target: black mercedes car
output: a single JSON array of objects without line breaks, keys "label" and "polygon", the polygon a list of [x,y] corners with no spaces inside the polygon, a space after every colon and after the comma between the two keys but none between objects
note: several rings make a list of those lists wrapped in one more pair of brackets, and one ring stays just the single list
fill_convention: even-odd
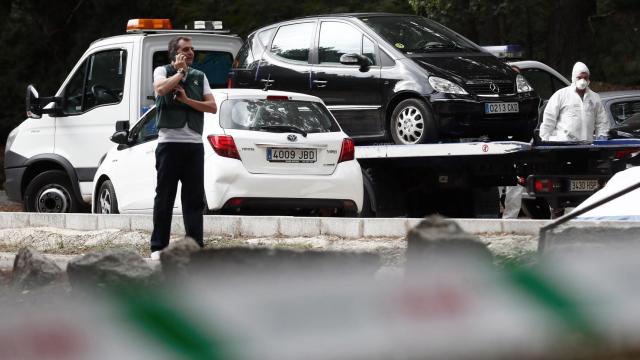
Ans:
[{"label": "black mercedes car", "polygon": [[469,40],[449,29],[424,17],[396,14],[365,13],[361,14],[339,14],[305,17],[263,27],[250,35],[235,59],[229,86],[292,91],[316,95],[324,101],[346,133],[359,141],[392,139],[395,143],[408,144],[476,138],[485,136],[492,140],[511,139],[529,141],[536,123],[539,98],[527,81],[510,67]]}]

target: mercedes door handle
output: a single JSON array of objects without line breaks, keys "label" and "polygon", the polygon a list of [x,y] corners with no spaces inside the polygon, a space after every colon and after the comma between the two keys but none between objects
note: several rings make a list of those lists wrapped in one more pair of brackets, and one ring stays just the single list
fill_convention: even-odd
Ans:
[{"label": "mercedes door handle", "polygon": [[321,88],[326,87],[328,81],[324,80],[313,80],[313,84],[317,85],[316,86],[316,87]]}]

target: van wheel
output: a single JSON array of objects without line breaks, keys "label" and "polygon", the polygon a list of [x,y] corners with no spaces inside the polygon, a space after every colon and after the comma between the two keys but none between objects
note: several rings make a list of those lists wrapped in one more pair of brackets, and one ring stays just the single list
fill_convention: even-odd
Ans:
[{"label": "van wheel", "polygon": [[390,130],[393,141],[397,144],[417,144],[438,141],[438,136],[433,117],[427,106],[423,101],[416,99],[407,99],[402,101],[395,107],[391,117],[390,126]]},{"label": "van wheel", "polygon": [[75,198],[71,183],[66,173],[60,170],[50,170],[37,175],[28,185],[25,190],[23,205],[25,211],[31,212],[50,213],[61,213],[78,212],[81,206]]},{"label": "van wheel", "polygon": [[98,192],[97,198],[95,200],[95,212],[103,214],[119,214],[118,205],[115,190],[110,180],[107,180],[102,183]]}]

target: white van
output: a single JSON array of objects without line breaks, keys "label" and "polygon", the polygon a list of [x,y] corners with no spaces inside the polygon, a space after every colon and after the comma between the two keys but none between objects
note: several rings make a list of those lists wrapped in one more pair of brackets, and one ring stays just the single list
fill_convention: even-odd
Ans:
[{"label": "white van", "polygon": [[171,23],[166,19],[135,19],[128,22],[126,34],[102,39],[93,42],[74,67],[54,97],[39,98],[34,88],[30,85],[27,91],[27,119],[11,132],[7,140],[5,155],[5,187],[8,197],[14,201],[23,201],[24,211],[49,212],[74,212],[90,210],[93,177],[101,159],[113,145],[109,139],[118,121],[136,121],[154,102],[153,79],[153,68],[169,63],[167,47],[171,38],[180,35],[192,37],[196,53],[193,66],[205,72],[212,87],[226,87],[233,59],[243,43],[239,36],[225,34],[212,30],[171,30]]}]

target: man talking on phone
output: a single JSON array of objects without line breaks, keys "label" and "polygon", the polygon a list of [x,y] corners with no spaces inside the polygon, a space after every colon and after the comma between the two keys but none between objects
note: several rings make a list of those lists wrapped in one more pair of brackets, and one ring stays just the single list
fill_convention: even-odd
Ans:
[{"label": "man talking on phone", "polygon": [[156,160],[157,180],[156,193],[154,201],[153,222],[154,226],[151,238],[151,259],[159,260],[160,253],[169,243],[172,213],[178,186],[178,181],[182,183],[181,197],[182,201],[182,210],[186,235],[192,238],[202,247],[203,243],[204,175],[204,151],[202,139],[204,112],[216,113],[217,107],[205,73],[190,67],[195,59],[191,38],[180,36],[169,41],[168,48],[170,64],[158,67],[154,71],[154,88],[156,96],[157,124],[159,131],[158,144],[155,152]]}]

